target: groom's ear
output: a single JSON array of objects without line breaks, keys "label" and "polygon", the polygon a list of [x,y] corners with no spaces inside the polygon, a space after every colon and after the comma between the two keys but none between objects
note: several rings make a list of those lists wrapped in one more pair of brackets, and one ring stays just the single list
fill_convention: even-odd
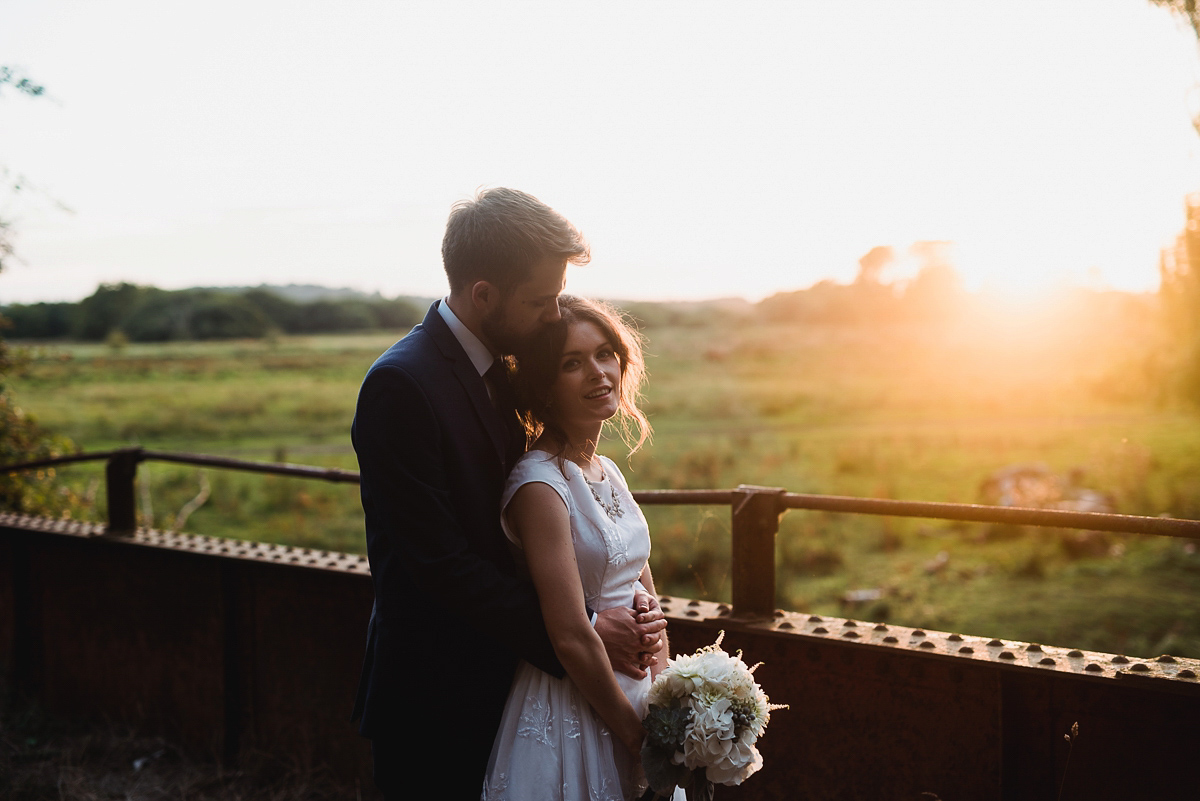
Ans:
[{"label": "groom's ear", "polygon": [[497,286],[487,281],[477,281],[471,287],[471,302],[474,308],[481,313],[485,313],[499,307],[502,302],[502,294]]}]

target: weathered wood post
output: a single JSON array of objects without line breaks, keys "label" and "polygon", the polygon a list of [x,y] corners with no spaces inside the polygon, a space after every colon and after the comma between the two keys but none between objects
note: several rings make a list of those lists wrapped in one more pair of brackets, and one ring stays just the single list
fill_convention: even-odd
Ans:
[{"label": "weathered wood post", "polygon": [[116,451],[106,462],[106,490],[108,513],[108,523],[106,533],[110,535],[132,535],[136,530],[137,525],[136,514],[135,483],[138,464],[143,459],[143,447],[131,447]]},{"label": "weathered wood post", "polygon": [[775,609],[775,541],[781,515],[785,510],[782,502],[786,489],[740,485],[733,492],[732,507],[732,616],[740,618],[771,618]]}]

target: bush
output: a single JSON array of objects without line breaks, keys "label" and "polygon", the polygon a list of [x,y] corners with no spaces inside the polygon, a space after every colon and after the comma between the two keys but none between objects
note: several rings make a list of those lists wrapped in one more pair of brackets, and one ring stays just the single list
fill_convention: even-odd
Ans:
[{"label": "bush", "polygon": [[[20,359],[12,353],[4,341],[0,338],[0,466],[55,457],[74,450],[73,444],[65,438],[57,436],[46,430],[14,404],[7,391],[5,380],[19,365]],[[54,494],[51,482],[54,470],[32,472],[0,473],[0,507],[7,511],[30,514],[50,514],[60,512],[64,496]],[[0,316],[0,329],[7,325],[7,320]]]}]

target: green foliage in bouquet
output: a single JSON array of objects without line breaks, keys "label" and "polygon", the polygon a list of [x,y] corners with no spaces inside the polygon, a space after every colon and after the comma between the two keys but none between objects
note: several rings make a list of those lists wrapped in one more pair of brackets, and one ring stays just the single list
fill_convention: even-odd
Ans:
[{"label": "green foliage in bouquet", "polygon": [[686,785],[690,772],[685,764],[672,762],[674,753],[682,751],[687,731],[692,715],[691,710],[676,703],[673,707],[651,707],[642,723],[648,732],[641,751],[643,769],[651,788],[664,788]]}]

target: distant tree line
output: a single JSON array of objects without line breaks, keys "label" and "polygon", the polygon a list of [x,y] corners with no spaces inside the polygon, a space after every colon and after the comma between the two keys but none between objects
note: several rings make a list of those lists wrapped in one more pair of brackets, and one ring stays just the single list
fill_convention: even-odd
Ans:
[{"label": "distant tree line", "polygon": [[377,330],[406,330],[420,322],[423,311],[407,299],[359,298],[330,298],[298,303],[264,288],[235,292],[207,289],[166,290],[127,283],[101,285],[92,295],[79,302],[16,304],[2,310],[12,323],[8,335],[13,339],[102,341],[115,336],[135,342],[259,338],[275,333],[298,334],[334,333]]},{"label": "distant tree line", "polygon": [[950,242],[926,241],[913,244],[908,252],[921,266],[912,280],[902,283],[887,283],[880,279],[883,269],[896,260],[895,250],[890,246],[874,247],[859,260],[859,273],[852,284],[844,284],[825,279],[807,289],[778,293],[762,300],[758,305],[758,316],[762,319],[779,322],[800,322],[866,325],[894,322],[933,322],[950,320],[963,314],[968,308],[968,298],[957,272],[949,261]]}]

